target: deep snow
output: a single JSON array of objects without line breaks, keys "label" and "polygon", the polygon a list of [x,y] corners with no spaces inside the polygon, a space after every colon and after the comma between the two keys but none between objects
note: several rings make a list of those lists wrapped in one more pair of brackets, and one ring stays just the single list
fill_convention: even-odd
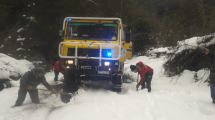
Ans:
[{"label": "deep snow", "polygon": [[[28,94],[22,106],[18,107],[11,107],[14,105],[18,95],[19,81],[12,81],[13,87],[0,91],[0,120],[73,120],[144,120],[215,120],[215,107],[210,96],[210,88],[208,87],[208,83],[204,83],[205,78],[201,81],[195,82],[194,77],[195,73],[187,70],[183,72],[181,76],[170,77],[166,77],[163,73],[162,65],[165,60],[165,56],[158,59],[154,59],[142,56],[125,61],[125,73],[130,74],[135,81],[137,78],[137,74],[130,72],[129,67],[131,64],[135,64],[140,61],[150,66],[154,69],[154,73],[152,81],[152,92],[148,93],[146,89],[137,91],[135,87],[136,82],[128,83],[123,83],[123,92],[119,94],[111,91],[100,88],[101,89],[87,89],[83,88],[79,89],[79,94],[75,97],[67,104],[62,103],[58,94],[53,94],[50,96],[46,93],[40,91],[39,95],[41,103],[39,104],[35,104],[31,102],[29,95]],[[1,60],[7,59],[13,67],[13,69],[19,70],[20,74],[24,74],[24,72],[29,70],[31,66],[27,60],[18,61],[8,57],[0,57],[0,65],[6,67]],[[51,84],[53,84],[54,73],[52,71],[45,75],[47,80]],[[204,70],[200,70],[197,75],[203,75]],[[4,77],[9,74],[4,70]],[[64,77],[60,74],[60,80]],[[41,84],[40,88],[45,88]]]}]

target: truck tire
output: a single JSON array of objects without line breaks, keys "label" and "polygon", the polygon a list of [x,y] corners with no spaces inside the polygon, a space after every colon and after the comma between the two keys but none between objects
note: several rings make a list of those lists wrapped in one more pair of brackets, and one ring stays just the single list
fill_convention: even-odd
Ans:
[{"label": "truck tire", "polygon": [[[71,93],[74,94],[78,91],[80,84],[80,79],[77,77],[76,76],[77,73],[75,69],[70,69],[65,73],[63,87],[62,85],[63,92],[67,93]],[[61,98],[62,102],[66,103],[70,102],[70,100],[72,97],[68,95],[62,94],[61,93]]]},{"label": "truck tire", "polygon": [[[64,94],[59,95],[61,96],[61,100],[63,103],[67,103],[71,101],[69,100],[73,97],[68,95]],[[65,92],[65,91],[64,90],[64,92]]]},{"label": "truck tire", "polygon": [[123,78],[122,80],[123,76],[122,74],[116,74],[118,75],[113,75],[111,80],[112,84],[112,91],[117,92],[121,92],[122,82],[123,84]]},{"label": "truck tire", "polygon": [[123,76],[124,62],[120,62],[120,70],[121,70],[118,74],[112,75],[111,79],[112,85],[112,91],[117,92],[121,92],[122,90],[121,91],[122,87],[122,83],[124,82],[123,78],[125,78]]},{"label": "truck tire", "polygon": [[[71,93],[74,94],[78,91],[79,87],[80,86],[76,83],[71,82],[69,81],[65,81],[63,87],[62,86],[63,92],[67,93]],[[72,97],[68,95],[62,94],[61,93],[61,98],[62,102],[66,103],[70,102],[70,100]]]}]

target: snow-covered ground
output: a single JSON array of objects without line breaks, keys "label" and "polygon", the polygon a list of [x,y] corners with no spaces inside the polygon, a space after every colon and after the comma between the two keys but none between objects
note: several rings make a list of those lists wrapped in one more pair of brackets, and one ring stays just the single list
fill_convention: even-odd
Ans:
[{"label": "snow-covered ground", "polygon": [[[136,80],[138,75],[130,72],[129,67],[131,64],[135,64],[140,61],[150,66],[154,69],[154,73],[152,81],[152,92],[148,93],[146,89],[137,91],[135,87],[136,82],[123,84],[123,92],[119,94],[105,89],[88,89],[88,90],[81,88],[78,95],[75,97],[67,104],[62,103],[58,94],[54,94],[50,96],[46,93],[40,91],[39,95],[41,103],[37,104],[32,103],[28,94],[22,106],[18,107],[11,107],[14,105],[18,95],[19,81],[12,81],[13,87],[0,91],[0,120],[215,120],[215,104],[212,104],[212,100],[210,96],[210,88],[208,87],[208,83],[204,83],[203,81],[195,82],[194,78],[195,72],[188,71],[184,71],[180,77],[177,76],[173,77],[166,77],[163,73],[162,65],[165,60],[164,56],[158,59],[151,59],[144,56],[140,56],[126,61],[125,66],[126,73],[131,75]],[[14,68],[20,64],[22,66],[19,71],[25,70],[25,71],[30,69],[28,65],[24,65],[23,61],[14,64]],[[45,75],[47,80],[51,84],[53,84],[54,72],[50,72]],[[201,76],[203,71],[203,70],[198,72]],[[7,57],[8,61],[13,58]],[[0,57],[0,61],[2,61],[3,57]],[[64,78],[61,74],[59,78]],[[25,64],[29,64],[27,60]],[[40,88],[44,88],[41,84]],[[0,62],[1,67],[2,63]]]}]

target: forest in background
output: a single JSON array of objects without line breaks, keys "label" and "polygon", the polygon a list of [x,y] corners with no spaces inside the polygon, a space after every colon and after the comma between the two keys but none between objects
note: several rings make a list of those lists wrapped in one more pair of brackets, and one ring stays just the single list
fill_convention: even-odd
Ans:
[{"label": "forest in background", "polygon": [[0,0],[0,52],[11,56],[18,59],[26,59],[31,61],[43,58],[43,60],[53,63],[58,59],[58,46],[61,41],[61,39],[58,34],[60,29],[62,29],[63,19],[66,17],[117,17],[122,19],[123,23],[132,27],[132,34],[131,38],[133,43],[133,54],[147,50],[149,47],[166,46],[175,46],[179,40],[183,40],[195,36],[203,36],[209,34],[214,33],[215,29],[215,0],[59,0],[61,1],[53,0]]}]

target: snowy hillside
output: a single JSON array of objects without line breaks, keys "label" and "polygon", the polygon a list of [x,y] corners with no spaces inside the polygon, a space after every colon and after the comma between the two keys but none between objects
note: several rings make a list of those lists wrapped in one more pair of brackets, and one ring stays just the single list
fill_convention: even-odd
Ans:
[{"label": "snowy hillside", "polygon": [[[67,104],[62,103],[58,94],[53,94],[50,96],[46,93],[40,91],[39,95],[41,103],[39,104],[33,104],[28,94],[22,106],[18,107],[11,107],[14,105],[18,95],[19,81],[11,81],[14,87],[0,91],[0,120],[72,120],[70,119],[77,120],[214,120],[215,116],[215,107],[210,96],[210,88],[208,87],[208,83],[203,82],[205,78],[203,80],[196,83],[194,78],[195,72],[185,70],[181,76],[167,77],[163,74],[162,64],[166,61],[165,56],[157,59],[141,56],[126,61],[125,66],[125,73],[130,74],[135,81],[137,78],[137,74],[131,73],[129,67],[131,64],[135,64],[140,61],[150,66],[154,69],[154,75],[152,81],[152,92],[148,93],[146,89],[137,91],[135,87],[136,82],[123,84],[123,92],[119,94],[102,88],[93,89],[84,87],[79,90],[79,94],[75,97]],[[54,72],[50,72],[45,75],[49,83],[53,85]],[[23,66],[20,71],[24,70],[25,71],[29,70],[29,66]],[[11,63],[15,69],[21,63]],[[198,76],[202,77],[204,71],[202,70],[198,72]],[[13,58],[7,57],[8,62]],[[7,58],[0,57],[0,61]],[[41,84],[40,88],[44,88]],[[62,80],[62,75],[59,76]],[[22,61],[27,63],[27,61]]]}]

